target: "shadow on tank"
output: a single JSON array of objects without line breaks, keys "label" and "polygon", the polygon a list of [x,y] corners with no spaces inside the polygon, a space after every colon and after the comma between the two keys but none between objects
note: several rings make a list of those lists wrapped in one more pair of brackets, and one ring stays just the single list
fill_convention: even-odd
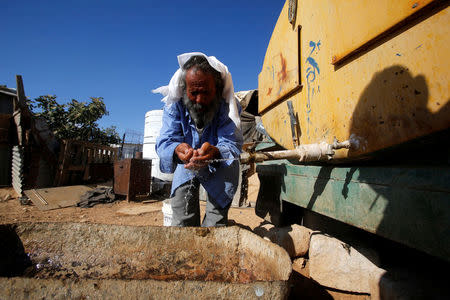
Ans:
[{"label": "shadow on tank", "polygon": [[[435,99],[433,104],[441,109],[435,112],[429,111],[429,93],[425,77],[421,75],[413,76],[405,66],[395,65],[375,73],[369,85],[365,88],[353,113],[350,132],[361,140],[361,147],[356,150],[350,150],[349,156],[355,157],[364,150],[371,152],[384,149],[406,142],[416,142],[415,139],[450,128],[450,107],[448,99]],[[398,152],[394,154],[398,160],[409,153],[414,152],[410,150],[398,156]]]},{"label": "shadow on tank", "polygon": [[[360,149],[349,152],[349,156],[362,158],[357,167],[350,165],[342,195],[348,195],[348,185],[352,179],[368,185],[375,195],[366,209],[368,218],[372,211],[379,211],[373,215],[381,216],[376,227],[375,234],[389,240],[378,244],[383,264],[388,271],[379,281],[380,291],[386,291],[385,287],[393,282],[420,297],[426,297],[438,294],[443,295],[449,293],[442,290],[445,282],[437,283],[443,279],[433,275],[435,269],[448,267],[450,258],[450,185],[450,154],[448,142],[450,135],[450,107],[448,99],[431,99],[426,78],[421,75],[413,76],[406,66],[395,65],[374,74],[369,85],[365,88],[353,113],[350,131],[360,142]],[[428,107],[439,107],[437,111],[431,111]],[[370,152],[370,155],[360,156],[361,152]],[[389,243],[391,239],[401,244]],[[408,276],[404,275],[404,270],[408,270]]]}]

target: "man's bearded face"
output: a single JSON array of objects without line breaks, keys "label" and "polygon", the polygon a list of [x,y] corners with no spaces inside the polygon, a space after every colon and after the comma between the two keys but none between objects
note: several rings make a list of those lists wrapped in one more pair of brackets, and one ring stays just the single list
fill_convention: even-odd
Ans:
[{"label": "man's bearded face", "polygon": [[193,67],[186,72],[186,90],[183,98],[183,102],[186,106],[197,127],[202,128],[211,122],[218,108],[220,99],[217,99],[216,94],[216,88],[214,78],[212,74],[203,72],[202,70]]}]

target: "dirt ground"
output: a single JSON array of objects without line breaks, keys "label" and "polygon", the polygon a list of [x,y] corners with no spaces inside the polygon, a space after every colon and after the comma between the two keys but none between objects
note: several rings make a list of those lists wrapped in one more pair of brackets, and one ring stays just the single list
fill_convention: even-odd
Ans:
[{"label": "dirt ground", "polygon": [[[161,199],[147,199],[150,201],[140,202],[130,202],[123,200],[108,204],[98,204],[91,208],[69,207],[43,211],[39,210],[37,206],[33,205],[21,205],[17,195],[12,188],[0,188],[0,224],[23,222],[79,222],[123,225],[142,226],[163,226],[163,222],[164,216],[162,210],[163,203]],[[231,207],[229,213],[229,225],[237,225],[252,230],[264,221],[255,214],[254,207],[239,208],[235,207]],[[254,204],[256,200],[259,184],[256,174],[249,179],[249,202]],[[205,202],[201,201],[201,213],[204,214]]]}]

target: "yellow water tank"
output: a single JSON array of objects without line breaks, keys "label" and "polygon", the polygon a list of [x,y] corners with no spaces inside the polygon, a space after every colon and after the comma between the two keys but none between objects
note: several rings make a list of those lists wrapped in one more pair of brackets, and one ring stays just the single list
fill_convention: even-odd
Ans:
[{"label": "yellow water tank", "polygon": [[[287,149],[294,148],[293,134],[300,144],[318,143],[323,141],[331,143],[335,137],[341,141],[350,139],[358,145],[357,149],[337,151],[336,158],[353,158],[388,148],[438,132],[447,131],[450,127],[449,80],[450,60],[448,47],[450,43],[450,11],[448,1],[426,0],[419,1],[397,0],[325,0],[321,1],[307,0],[287,0],[282,10],[272,35],[259,78],[259,109],[265,128],[275,141]],[[294,116],[298,123],[294,131],[292,131],[287,101],[292,103]]]}]

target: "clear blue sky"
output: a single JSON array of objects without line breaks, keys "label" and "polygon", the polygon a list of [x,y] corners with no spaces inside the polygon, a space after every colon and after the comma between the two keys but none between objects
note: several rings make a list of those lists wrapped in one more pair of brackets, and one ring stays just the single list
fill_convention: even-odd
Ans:
[{"label": "clear blue sky", "polygon": [[233,77],[235,91],[257,89],[257,77],[261,70],[267,46],[284,2],[283,0],[199,1],[129,0],[125,1],[101,0],[54,1],[38,0],[6,0],[1,3],[0,26],[2,33],[2,45],[0,49],[0,83],[15,88],[15,74],[23,75],[26,96],[33,99],[41,95],[54,94],[61,103],[75,99],[86,102],[91,97],[103,97],[110,115],[102,118],[99,123],[101,127],[116,126],[120,134],[127,130],[143,131],[146,111],[162,108],[161,95],[151,93],[152,89],[167,84],[178,67],[176,56],[182,53],[196,51],[215,56],[227,65]]}]

